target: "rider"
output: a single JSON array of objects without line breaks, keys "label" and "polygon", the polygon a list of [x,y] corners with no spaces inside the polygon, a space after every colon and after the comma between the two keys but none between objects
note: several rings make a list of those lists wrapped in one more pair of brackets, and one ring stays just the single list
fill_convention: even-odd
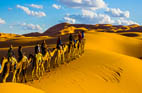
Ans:
[{"label": "rider", "polygon": [[74,46],[76,49],[76,45],[75,45],[77,42],[76,38],[75,40],[74,38]]},{"label": "rider", "polygon": [[18,51],[19,58],[18,61],[20,61],[23,57],[23,55],[22,46],[19,46]]},{"label": "rider", "polygon": [[38,43],[35,47],[35,54],[41,53],[40,52],[40,45]]},{"label": "rider", "polygon": [[42,54],[45,55],[47,51],[47,45],[45,40],[43,40],[43,43],[41,45]]},{"label": "rider", "polygon": [[60,49],[62,44],[61,37],[59,35],[57,42],[57,48]]},{"label": "rider", "polygon": [[69,36],[69,43],[72,44],[73,39],[73,35],[71,33]]},{"label": "rider", "polygon": [[81,33],[82,34],[82,38],[84,38],[85,37],[84,32],[83,30]]},{"label": "rider", "polygon": [[11,57],[15,56],[14,55],[13,46],[11,44],[10,47],[8,51],[8,61],[10,61]]},{"label": "rider", "polygon": [[80,31],[78,34],[78,37],[80,43],[82,39],[82,35]]}]

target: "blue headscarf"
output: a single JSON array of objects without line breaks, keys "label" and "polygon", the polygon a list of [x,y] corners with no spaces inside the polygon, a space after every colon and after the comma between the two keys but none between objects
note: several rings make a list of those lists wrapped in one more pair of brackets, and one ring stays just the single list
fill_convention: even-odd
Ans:
[{"label": "blue headscarf", "polygon": [[0,70],[2,68],[0,63]]},{"label": "blue headscarf", "polygon": [[82,38],[84,38],[84,31],[82,31]]}]

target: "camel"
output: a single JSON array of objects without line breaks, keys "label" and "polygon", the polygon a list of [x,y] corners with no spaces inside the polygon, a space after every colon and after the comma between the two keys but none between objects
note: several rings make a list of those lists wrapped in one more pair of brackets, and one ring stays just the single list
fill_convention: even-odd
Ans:
[{"label": "camel", "polygon": [[29,59],[31,59],[29,62],[33,61],[33,65],[32,68],[33,66],[32,71],[32,79],[35,77],[38,79],[42,76],[45,71],[44,65],[46,61],[47,63],[47,70],[51,71],[50,70],[50,61],[52,56],[53,58],[55,51],[56,53],[56,49],[55,48],[52,52],[48,52],[44,55],[46,56],[44,56],[40,53],[34,55],[30,54],[29,57]]},{"label": "camel", "polygon": [[82,53],[84,53],[85,46],[86,40],[87,39],[83,39],[82,44]]},{"label": "camel", "polygon": [[17,81],[21,80],[20,79],[20,73],[22,72],[23,77],[22,75],[22,81],[26,82],[27,81],[27,77],[26,73],[27,71],[28,65],[31,61],[33,59],[29,59],[25,56],[23,56],[21,60],[17,63],[17,71],[18,69],[17,76]]},{"label": "camel", "polygon": [[17,60],[13,57],[12,56],[9,60],[5,57],[3,57],[2,60],[2,67],[0,71],[1,74],[3,71],[3,83],[5,83],[11,71],[13,73],[12,82],[16,82],[16,76],[17,68],[16,70],[17,66],[16,68]]},{"label": "camel", "polygon": [[78,44],[79,46],[79,40],[76,40],[76,43],[74,43],[73,55],[73,59],[76,59],[78,57],[79,53],[79,49]]},{"label": "camel", "polygon": [[44,57],[43,55],[43,59],[44,63],[47,62],[47,64],[46,71],[50,71],[50,67],[51,59],[54,55],[54,54],[56,51],[56,49],[55,49],[51,52],[52,51],[47,51],[45,55]]},{"label": "camel", "polygon": [[69,44],[68,45],[68,50],[67,59],[68,57],[67,62],[71,62],[69,61],[73,60],[73,56],[74,46],[74,42],[73,42]]},{"label": "camel", "polygon": [[[43,63],[44,65],[43,61],[43,57],[41,53],[36,54],[34,55],[35,56],[31,55],[28,57],[31,58],[33,62],[32,76],[32,80],[35,76],[38,80],[40,77],[41,76],[42,76],[44,71],[44,67]],[[34,75],[34,73],[35,73],[35,74]]]},{"label": "camel", "polygon": [[[16,58],[13,57],[9,58],[9,60],[5,57],[2,58],[0,73],[4,72],[3,73],[2,78],[3,76],[3,82],[7,82],[6,81],[8,77],[11,72],[13,73],[12,82],[15,82],[20,81],[20,75],[22,72],[22,81],[26,82],[27,80],[27,74],[26,76],[28,65],[29,67],[29,63],[33,62],[32,67],[32,78],[33,80],[34,76],[38,79],[42,76],[45,71],[45,64],[47,61],[47,65],[46,70],[49,71],[50,71],[50,67],[51,59],[55,54],[56,52],[55,60],[53,64],[53,67],[58,66],[61,64],[64,64],[64,62],[68,61],[68,62],[76,58],[77,57],[79,57],[84,51],[85,43],[85,39],[82,39],[80,43],[78,39],[75,44],[75,42],[73,42],[69,44],[65,44],[62,46],[60,46],[60,49],[56,49],[56,48],[51,52],[52,51],[48,51],[44,56],[40,53],[34,55],[30,55],[28,59],[26,56],[22,56],[24,57],[18,62],[17,62]],[[17,74],[17,78],[16,76]]]},{"label": "camel", "polygon": [[58,68],[61,62],[61,54],[62,50],[61,49],[62,47],[60,45],[60,49],[57,49],[56,55],[53,67],[55,68],[57,66]]},{"label": "camel", "polygon": [[[18,62],[17,61],[13,56],[11,59],[12,60],[13,60],[13,64],[12,61],[7,61],[9,60],[7,58],[3,57],[2,60],[2,67],[0,71],[0,73],[4,72],[3,78],[3,82],[6,82],[6,80],[8,77],[11,71],[12,73],[13,71],[13,75],[12,82],[17,82],[18,81],[20,77],[20,73],[23,72],[23,76],[22,79],[26,79],[26,72],[27,66],[29,61],[26,56],[23,56],[22,60]],[[16,79],[16,75],[17,73],[17,77]]]},{"label": "camel", "polygon": [[64,64],[66,60],[66,59],[65,55],[68,49],[68,46],[64,44],[62,47],[61,54],[61,64]]},{"label": "camel", "polygon": [[84,47],[85,41],[86,40],[82,39],[81,42],[78,43],[78,46],[79,56],[82,55],[83,51],[84,53]]}]

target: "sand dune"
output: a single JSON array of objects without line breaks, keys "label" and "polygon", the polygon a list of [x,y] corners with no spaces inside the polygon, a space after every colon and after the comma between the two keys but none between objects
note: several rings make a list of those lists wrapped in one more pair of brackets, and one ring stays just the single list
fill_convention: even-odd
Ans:
[{"label": "sand dune", "polygon": [[90,49],[96,49],[96,48],[100,50],[105,50],[111,52],[115,52],[130,56],[133,56],[138,58],[141,57],[141,52],[142,50],[140,44],[141,46],[141,40],[140,40],[133,38],[122,36],[117,34],[109,33],[101,33],[95,32],[97,33],[93,33],[87,34],[87,42],[86,46],[87,44],[86,48],[88,49],[92,48]]},{"label": "sand dune", "polygon": [[97,33],[87,33],[86,36],[87,40],[86,41],[86,46],[85,53],[78,59],[68,64],[63,65],[47,74],[43,77],[42,77],[40,81],[35,81],[32,83],[28,83],[28,85],[30,85],[36,88],[43,90],[47,93],[141,93],[142,91],[142,85],[141,87],[142,82],[141,77],[142,79],[142,63],[140,59],[138,58],[141,56],[140,51],[141,48],[139,46],[141,42],[140,40],[115,34],[105,33],[101,33],[95,32]]}]

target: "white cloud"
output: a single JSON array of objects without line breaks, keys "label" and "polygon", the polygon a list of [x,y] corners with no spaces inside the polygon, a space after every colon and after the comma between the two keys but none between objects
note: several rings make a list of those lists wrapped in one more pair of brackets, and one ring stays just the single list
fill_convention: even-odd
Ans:
[{"label": "white cloud", "polygon": [[69,15],[69,14],[64,17],[64,20],[67,20],[65,21],[71,23],[71,22],[69,21],[74,20],[72,23],[74,22],[74,23],[77,22],[75,23],[88,24],[110,24],[123,25],[127,25],[138,24],[138,23],[128,19],[122,18],[116,19],[112,19],[109,15],[97,13],[89,10],[84,10],[83,8],[82,13],[83,14]]},{"label": "white cloud", "polygon": [[20,26],[25,30],[31,30],[42,31],[42,27],[40,25],[36,24],[37,25],[24,23],[22,24],[17,25]]},{"label": "white cloud", "polygon": [[0,20],[0,24],[5,24],[6,23],[5,20],[4,21],[1,17]]},{"label": "white cloud", "polygon": [[28,6],[39,9],[43,9],[43,6],[41,5],[32,4]]},{"label": "white cloud", "polygon": [[117,20],[116,19],[116,24],[123,25],[127,25],[138,24],[138,23],[131,20],[123,19],[125,18],[121,18]]},{"label": "white cloud", "polygon": [[88,9],[93,9],[93,10],[102,8],[106,8],[107,6],[107,4],[103,1],[105,0],[57,0],[69,7],[74,8]]},{"label": "white cloud", "polygon": [[51,6],[56,9],[60,9],[62,7],[60,5],[54,4]]},{"label": "white cloud", "polygon": [[111,24],[115,23],[115,21],[111,19],[111,17],[107,15],[103,14],[98,14],[92,11],[86,10],[84,10],[83,8],[82,13],[81,15],[68,15],[65,17],[71,18],[75,20],[76,20],[76,22],[84,24]]},{"label": "white cloud", "polygon": [[72,18],[65,16],[64,19],[65,22],[73,24],[77,21],[76,20]]},{"label": "white cloud", "polygon": [[118,8],[107,8],[105,12],[107,14],[113,17],[124,17],[129,18],[130,16],[130,15],[129,11],[123,11]]},{"label": "white cloud", "polygon": [[19,8],[23,10],[26,14],[33,16],[42,17],[46,16],[46,14],[44,12],[40,11],[31,11],[28,7],[20,6],[22,5],[17,5],[17,8]]}]

